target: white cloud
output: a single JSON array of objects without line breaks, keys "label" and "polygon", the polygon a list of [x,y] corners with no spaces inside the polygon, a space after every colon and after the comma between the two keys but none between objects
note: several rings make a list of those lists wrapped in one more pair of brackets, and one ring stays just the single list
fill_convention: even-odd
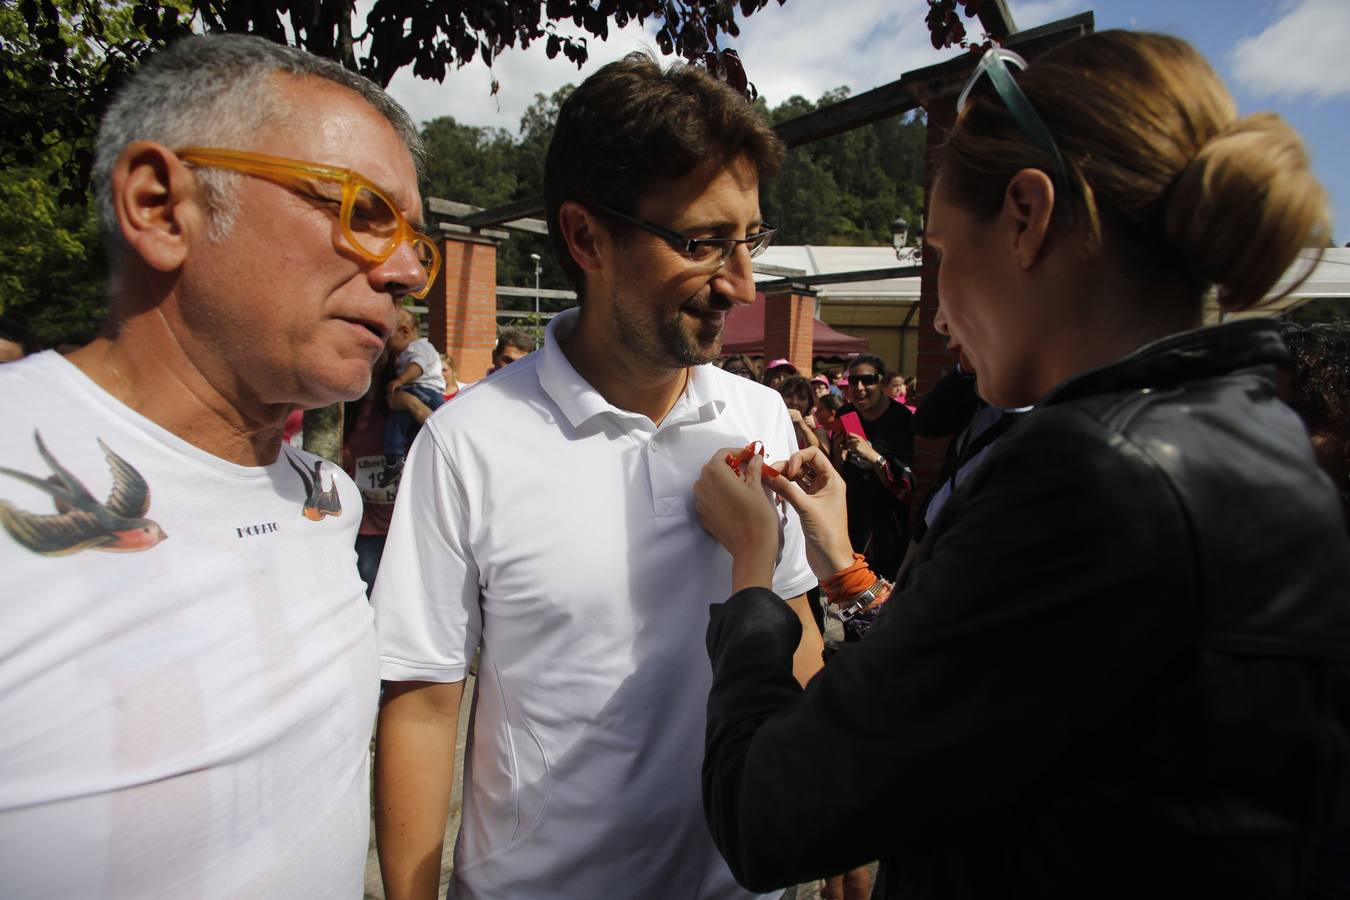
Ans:
[{"label": "white cloud", "polygon": [[771,4],[742,23],[742,35],[735,45],[746,65],[748,75],[769,104],[775,105],[797,94],[814,101],[827,90],[846,85],[856,94],[900,78],[907,70],[940,61],[959,51],[933,52],[923,18],[925,4],[897,4],[890,0],[837,0],[827,6],[810,0],[789,0],[784,7]]},{"label": "white cloud", "polygon": [[1257,35],[1241,40],[1231,53],[1234,77],[1256,96],[1294,99],[1307,96],[1319,101],[1350,94],[1350,4],[1344,0],[1296,0],[1283,6],[1282,17]]}]

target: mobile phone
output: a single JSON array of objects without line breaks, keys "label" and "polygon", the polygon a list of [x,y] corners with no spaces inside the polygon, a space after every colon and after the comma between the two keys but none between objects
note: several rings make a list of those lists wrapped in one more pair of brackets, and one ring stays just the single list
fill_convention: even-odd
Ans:
[{"label": "mobile phone", "polygon": [[859,416],[856,412],[847,412],[838,416],[837,420],[843,433],[848,434],[854,434],[866,439],[866,434]]}]

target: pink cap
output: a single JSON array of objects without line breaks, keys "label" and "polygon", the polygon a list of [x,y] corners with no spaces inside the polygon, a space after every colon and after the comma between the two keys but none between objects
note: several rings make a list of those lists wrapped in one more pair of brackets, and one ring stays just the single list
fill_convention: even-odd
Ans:
[{"label": "pink cap", "polygon": [[791,369],[795,374],[797,371],[796,367],[786,358],[780,358],[771,361],[766,365],[764,371],[767,372],[776,368],[785,367]]}]

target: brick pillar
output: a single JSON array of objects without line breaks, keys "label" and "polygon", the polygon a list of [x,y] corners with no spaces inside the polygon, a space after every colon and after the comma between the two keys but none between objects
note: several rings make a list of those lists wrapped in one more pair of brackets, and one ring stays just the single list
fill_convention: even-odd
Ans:
[{"label": "brick pillar", "polygon": [[440,240],[440,247],[444,261],[443,269],[425,300],[428,309],[427,320],[429,339],[441,352],[449,352],[455,361],[461,381],[469,382],[481,379],[491,364],[491,353],[496,343],[497,329],[496,269],[497,245],[490,239],[468,235],[447,235]]},{"label": "brick pillar", "polygon": [[764,352],[765,362],[778,358],[786,358],[807,378],[812,370],[816,293],[808,290],[791,288],[785,291],[767,294],[764,321]]},{"label": "brick pillar", "polygon": [[[953,356],[946,348],[946,338],[935,331],[934,324],[938,306],[937,268],[931,261],[931,255],[925,254],[921,272],[916,372],[917,386],[921,398],[955,363]],[[949,438],[933,439],[916,438],[914,470],[919,479],[921,492],[926,493],[934,484],[940,471]],[[936,148],[941,144],[955,120],[955,94],[931,99],[927,106],[927,151],[930,162]],[[932,184],[930,178],[925,186],[925,222]]]}]

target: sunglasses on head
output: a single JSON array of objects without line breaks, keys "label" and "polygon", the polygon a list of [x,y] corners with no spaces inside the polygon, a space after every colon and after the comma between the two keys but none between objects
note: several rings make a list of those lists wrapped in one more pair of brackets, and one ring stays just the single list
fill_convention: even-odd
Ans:
[{"label": "sunglasses on head", "polygon": [[1072,183],[1062,155],[1051,133],[1041,117],[1014,79],[1008,65],[1024,71],[1029,64],[1018,54],[1002,47],[990,47],[982,56],[958,97],[957,106],[958,115],[966,110],[972,91],[984,76],[993,87],[995,92],[1023,134],[1050,158],[1053,179],[1060,196],[1068,197]]}]

